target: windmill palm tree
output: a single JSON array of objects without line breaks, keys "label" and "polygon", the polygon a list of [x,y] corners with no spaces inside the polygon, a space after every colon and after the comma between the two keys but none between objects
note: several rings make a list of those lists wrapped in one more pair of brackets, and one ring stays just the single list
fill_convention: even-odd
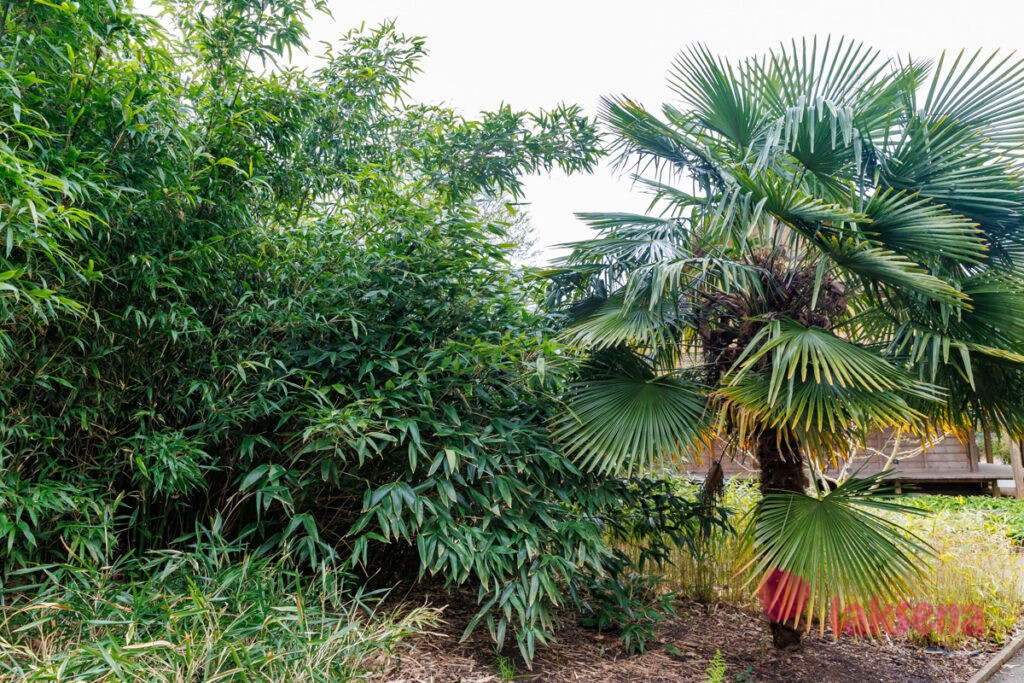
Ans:
[{"label": "windmill palm tree", "polygon": [[[681,101],[653,113],[625,97],[605,99],[602,113],[622,165],[632,167],[636,184],[653,195],[648,214],[579,214],[598,231],[595,239],[579,242],[553,272],[551,303],[570,314],[566,338],[588,352],[589,362],[554,431],[583,465],[605,471],[635,470],[702,454],[716,437],[746,447],[757,457],[765,503],[759,523],[760,569],[792,571],[791,600],[798,584],[808,591],[807,620],[832,597],[839,579],[841,598],[850,600],[907,589],[920,564],[898,530],[871,512],[870,487],[852,486],[823,495],[807,495],[809,462],[822,469],[873,430],[893,427],[924,435],[945,430],[966,434],[979,423],[1021,434],[1024,421],[1024,60],[994,54],[945,55],[936,62],[891,60],[855,41],[798,41],[773,53],[732,63],[696,45],[678,55],[668,80]],[[778,646],[799,642],[798,620],[776,614],[771,627]]]}]

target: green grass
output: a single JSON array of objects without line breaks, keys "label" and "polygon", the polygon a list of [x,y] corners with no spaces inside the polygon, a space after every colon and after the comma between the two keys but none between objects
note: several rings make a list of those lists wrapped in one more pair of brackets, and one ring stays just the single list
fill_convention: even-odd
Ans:
[{"label": "green grass", "polygon": [[495,659],[495,663],[498,673],[499,680],[504,681],[513,681],[515,678],[516,666],[514,661],[508,657],[498,655]]},{"label": "green grass", "polygon": [[144,681],[148,683],[194,681],[309,683],[347,681],[384,666],[405,636],[436,623],[437,612],[426,609],[405,610],[400,618],[379,614],[379,597],[349,592],[344,574],[325,569],[315,574],[298,572],[283,561],[256,559],[235,548],[207,546],[188,553],[168,552],[107,568],[47,567],[13,577],[27,583],[6,591],[0,626],[0,681]]}]

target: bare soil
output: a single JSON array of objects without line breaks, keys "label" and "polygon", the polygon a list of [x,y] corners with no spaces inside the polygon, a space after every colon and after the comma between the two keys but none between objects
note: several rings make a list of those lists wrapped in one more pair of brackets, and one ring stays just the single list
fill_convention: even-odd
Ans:
[{"label": "bare soil", "polygon": [[[578,625],[572,614],[565,614],[553,644],[539,648],[531,671],[519,658],[513,642],[502,654],[513,664],[515,682],[657,682],[706,681],[709,662],[719,650],[728,665],[724,683],[782,682],[845,683],[947,683],[967,681],[1000,647],[993,643],[974,642],[961,651],[946,651],[899,640],[822,636],[816,631],[805,635],[803,649],[794,653],[777,652],[771,645],[766,622],[761,615],[727,604],[704,604],[686,600],[677,606],[677,616],[663,623],[657,630],[658,642],[649,644],[647,653],[629,656],[614,635],[601,634]],[[372,680],[390,683],[488,683],[501,681],[496,653],[483,627],[465,643],[457,642],[474,611],[474,603],[466,596],[438,593],[409,597],[420,604],[445,605],[445,624],[434,633],[420,634],[409,640],[387,667]]]}]

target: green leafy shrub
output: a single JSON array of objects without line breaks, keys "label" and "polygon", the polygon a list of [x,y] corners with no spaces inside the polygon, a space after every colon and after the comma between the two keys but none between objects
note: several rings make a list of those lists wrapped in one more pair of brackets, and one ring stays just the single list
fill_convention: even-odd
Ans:
[{"label": "green leafy shrub", "polygon": [[[0,33],[0,88],[0,197],[16,197],[0,257],[0,529],[8,548],[4,577],[21,583],[31,565],[120,564],[117,558],[171,548],[200,521],[219,520],[219,531],[261,555],[276,550],[313,572],[338,564],[393,581],[436,574],[449,584],[477,586],[483,619],[500,645],[510,629],[525,659],[550,635],[556,608],[599,582],[629,576],[629,559],[608,543],[607,521],[637,498],[629,483],[582,472],[553,445],[548,430],[564,378],[576,370],[574,355],[552,338],[558,322],[540,311],[538,288],[508,261],[505,225],[480,214],[479,196],[520,197],[523,175],[543,170],[586,171],[599,156],[595,124],[570,105],[531,113],[504,106],[468,121],[449,109],[412,103],[404,93],[424,53],[423,39],[403,35],[391,24],[350,33],[327,51],[318,69],[292,69],[287,56],[306,47],[305,20],[326,5],[322,0],[166,0],[163,23],[133,13],[128,2],[11,4]],[[645,553],[660,554],[686,534],[672,529]],[[68,584],[52,572],[39,583]]]},{"label": "green leafy shrub", "polygon": [[615,551],[603,558],[601,573],[575,576],[570,586],[579,610],[579,623],[597,630],[616,632],[630,653],[641,653],[654,637],[654,627],[674,612],[672,603],[677,595],[667,588],[661,573],[669,570],[675,554],[684,554],[694,563],[704,565],[700,558],[709,538],[730,531],[727,509],[703,498],[697,490],[682,490],[671,479],[636,479],[627,482],[598,518]]},{"label": "green leafy shrub", "polygon": [[85,478],[69,481],[35,481],[22,479],[17,472],[5,472],[0,478],[0,539],[5,551],[0,567],[3,576],[33,563],[41,553],[56,546],[63,547],[68,556],[76,561],[101,562],[112,556],[112,550],[117,541],[113,531],[122,501],[118,498],[109,499],[100,483]]}]

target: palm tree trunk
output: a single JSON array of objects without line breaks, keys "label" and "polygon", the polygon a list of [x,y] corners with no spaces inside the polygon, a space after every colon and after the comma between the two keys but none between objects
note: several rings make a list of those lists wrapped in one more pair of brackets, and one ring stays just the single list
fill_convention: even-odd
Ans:
[{"label": "palm tree trunk", "polygon": [[770,428],[763,431],[758,437],[756,446],[760,472],[760,490],[762,494],[774,492],[805,492],[809,482],[804,460],[795,437],[785,435],[774,429]]},{"label": "palm tree trunk", "polygon": [[[756,446],[760,472],[760,490],[762,494],[777,492],[805,492],[809,482],[803,457],[799,449],[799,445],[794,437],[785,435],[774,429],[768,427],[757,437]],[[800,648],[803,629],[794,628],[792,620],[778,621],[768,618],[774,645],[777,649],[790,650]]]}]

